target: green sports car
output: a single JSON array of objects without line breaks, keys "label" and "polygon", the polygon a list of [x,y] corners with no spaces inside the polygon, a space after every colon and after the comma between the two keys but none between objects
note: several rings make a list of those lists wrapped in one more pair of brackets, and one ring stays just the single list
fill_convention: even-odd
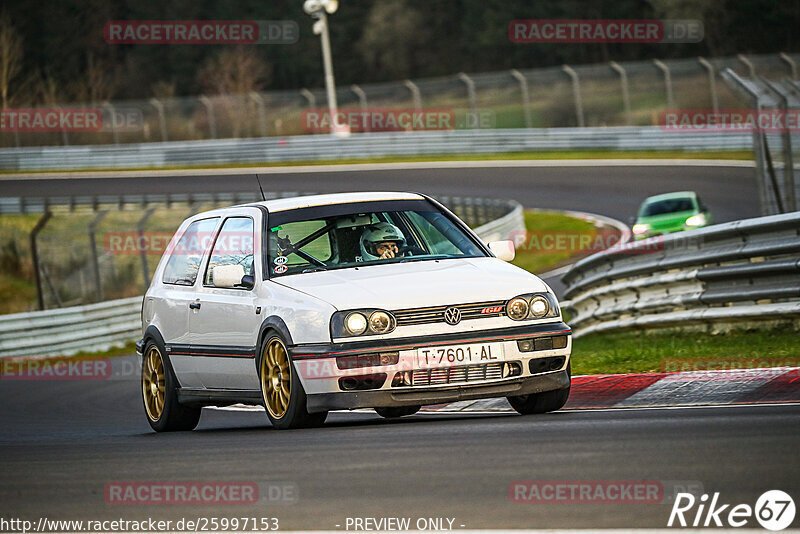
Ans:
[{"label": "green sports car", "polygon": [[691,191],[684,191],[657,195],[649,197],[642,203],[632,230],[636,240],[658,235],[698,228],[711,224],[711,214],[696,193]]}]

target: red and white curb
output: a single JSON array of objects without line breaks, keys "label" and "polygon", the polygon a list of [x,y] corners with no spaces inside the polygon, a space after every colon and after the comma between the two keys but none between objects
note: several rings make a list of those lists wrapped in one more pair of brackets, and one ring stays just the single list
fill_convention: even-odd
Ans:
[{"label": "red and white curb", "polygon": [[[606,375],[593,375],[573,376],[569,400],[563,409],[639,408],[644,407],[703,406],[743,404],[766,404],[800,402],[800,368],[769,368],[761,369],[726,370]],[[514,412],[507,401],[502,398],[458,402],[449,404],[424,407],[423,411],[442,412]]]},{"label": "red and white curb", "polygon": [[[618,408],[646,408],[794,403],[800,402],[800,368],[779,368],[627,374],[605,375],[584,375],[572,377],[571,393],[564,410],[584,410]],[[423,407],[421,412],[435,413],[474,412],[507,413],[515,412],[504,398],[465,401]],[[264,411],[262,406],[233,405],[225,407],[210,407],[224,411]],[[372,412],[371,408],[355,411]]]}]

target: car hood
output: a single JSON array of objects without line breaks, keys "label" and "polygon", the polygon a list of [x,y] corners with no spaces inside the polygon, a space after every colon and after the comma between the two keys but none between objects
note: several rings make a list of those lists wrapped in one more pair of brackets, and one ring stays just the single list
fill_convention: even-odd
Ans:
[{"label": "car hood", "polygon": [[677,227],[682,227],[687,218],[700,212],[689,210],[691,211],[676,212],[653,216],[645,217],[640,217],[637,222],[639,224],[648,224],[651,228],[656,230]]},{"label": "car hood", "polygon": [[418,307],[501,300],[505,300],[524,293],[547,291],[547,286],[537,277],[519,268],[495,258],[454,259],[377,265],[292,275],[273,279],[277,283],[297,290],[327,302],[340,310],[369,307],[393,310]]}]

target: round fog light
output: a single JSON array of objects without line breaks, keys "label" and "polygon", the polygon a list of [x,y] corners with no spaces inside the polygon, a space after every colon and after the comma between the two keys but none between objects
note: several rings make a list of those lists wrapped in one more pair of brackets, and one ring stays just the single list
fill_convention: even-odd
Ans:
[{"label": "round fog light", "polygon": [[508,303],[507,308],[507,313],[510,318],[517,321],[525,319],[527,317],[529,308],[528,304],[526,300],[522,298],[514,298]]},{"label": "round fog light", "polygon": [[367,326],[367,321],[363,314],[355,312],[348,315],[345,320],[345,326],[348,332],[352,335],[360,335],[366,330]]},{"label": "round fog light", "polygon": [[382,334],[391,331],[394,327],[394,322],[392,316],[383,311],[374,311],[369,318],[369,326],[371,331],[377,334]]},{"label": "round fog light", "polygon": [[548,313],[549,309],[549,303],[546,298],[541,296],[537,296],[532,299],[530,307],[530,313],[532,317],[537,318],[542,318]]}]

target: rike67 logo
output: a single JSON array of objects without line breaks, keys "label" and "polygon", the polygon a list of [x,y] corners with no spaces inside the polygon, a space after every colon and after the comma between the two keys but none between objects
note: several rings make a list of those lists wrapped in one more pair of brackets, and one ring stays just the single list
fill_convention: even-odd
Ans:
[{"label": "rike67 logo", "polygon": [[678,493],[675,499],[667,526],[691,527],[728,527],[739,528],[746,525],[755,526],[750,522],[753,518],[765,529],[776,531],[782,530],[791,525],[795,517],[795,504],[791,496],[780,490],[771,490],[762,494],[757,500],[753,508],[748,504],[740,504],[734,505],[722,503],[718,492],[714,493],[710,501],[708,494],[703,494],[698,498],[689,493]]}]

